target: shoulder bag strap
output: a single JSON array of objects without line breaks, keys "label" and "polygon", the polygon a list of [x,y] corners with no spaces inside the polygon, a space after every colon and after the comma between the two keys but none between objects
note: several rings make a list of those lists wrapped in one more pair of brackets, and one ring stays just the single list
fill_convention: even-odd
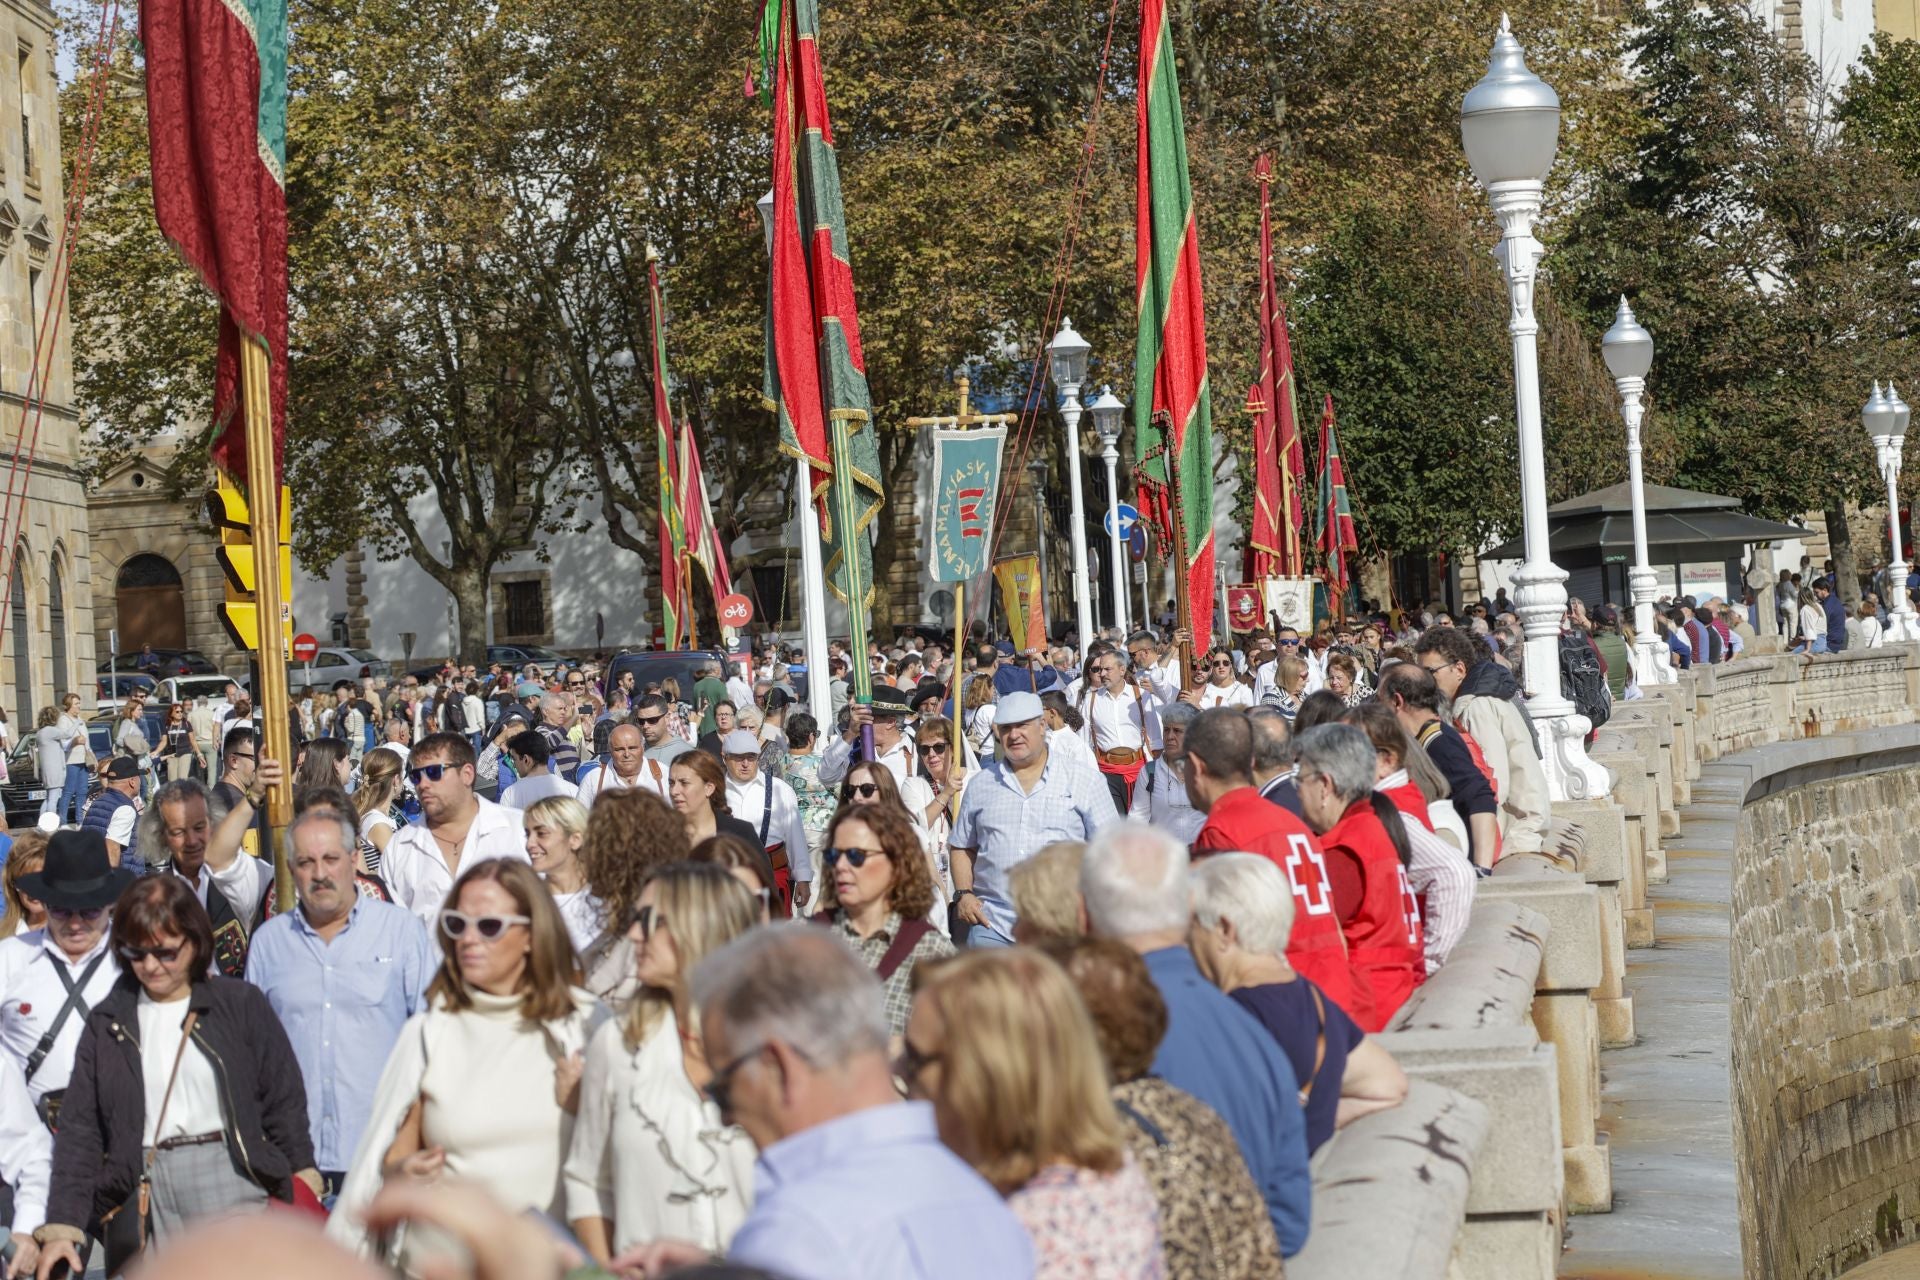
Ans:
[{"label": "shoulder bag strap", "polygon": [[762,849],[766,848],[766,841],[771,819],[773,775],[770,771],[763,770],[764,783],[763,810],[759,831],[759,838]]},{"label": "shoulder bag strap", "polygon": [[181,1038],[163,1096],[161,1107],[155,1124],[156,1146],[148,1149],[145,1155],[145,1168],[150,1172],[156,1157],[157,1145],[161,1138],[172,1092],[175,1086],[184,1054],[199,1019],[199,1013],[195,1011],[188,1014],[183,1025]]},{"label": "shoulder bag strap", "polygon": [[932,926],[925,920],[917,918],[903,921],[876,968],[876,975],[883,982],[890,978],[906,960],[922,938],[932,932]]},{"label": "shoulder bag strap", "polygon": [[1299,1099],[1303,1108],[1307,1103],[1312,1091],[1314,1080],[1325,1061],[1326,1051],[1326,1016],[1323,998],[1317,986],[1309,986],[1315,1007],[1318,1020],[1318,1026],[1315,1056],[1313,1067],[1306,1080],[1299,1089]]},{"label": "shoulder bag strap", "polygon": [[77,983],[69,975],[67,967],[49,953],[43,952],[67,991],[66,999],[49,1028],[30,1054],[25,1065],[24,1078],[30,1082],[50,1053],[59,1033],[70,1016],[77,1011],[84,1018],[91,1011],[84,998],[85,990],[107,957],[107,949],[103,949],[86,967]]}]

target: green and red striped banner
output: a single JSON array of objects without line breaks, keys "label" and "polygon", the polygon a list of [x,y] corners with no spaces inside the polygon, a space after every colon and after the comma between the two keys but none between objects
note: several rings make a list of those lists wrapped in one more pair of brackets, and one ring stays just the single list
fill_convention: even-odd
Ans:
[{"label": "green and red striped banner", "polygon": [[655,424],[660,513],[659,524],[660,586],[662,602],[662,620],[666,649],[678,648],[683,628],[682,609],[683,599],[682,560],[685,550],[685,529],[680,508],[678,460],[667,370],[664,300],[656,261],[649,253],[648,281],[652,339],[653,402]]},{"label": "green and red striped banner", "polygon": [[1274,158],[1263,153],[1256,162],[1255,177],[1260,193],[1260,373],[1248,393],[1247,410],[1254,418],[1255,479],[1252,524],[1244,553],[1243,576],[1256,583],[1270,576],[1297,576],[1302,570],[1300,548],[1304,470],[1304,454],[1295,405],[1295,375],[1285,303],[1277,288],[1273,264],[1270,198]]},{"label": "green and red striped banner", "polygon": [[1210,648],[1214,590],[1212,431],[1198,237],[1190,185],[1182,114],[1166,0],[1143,0],[1138,106],[1137,243],[1139,319],[1134,410],[1143,507],[1167,535],[1177,519],[1185,536],[1185,578],[1194,653]]},{"label": "green and red striped banner", "polygon": [[287,95],[287,0],[141,0],[139,20],[146,70],[153,201],[159,228],[222,304],[213,406],[214,462],[232,476],[246,476],[246,442],[240,390],[241,343],[261,342],[268,350],[276,475],[280,475],[286,413],[288,297],[287,216],[284,190]]},{"label": "green and red striped banner", "polygon": [[1330,393],[1325,399],[1319,439],[1320,467],[1316,512],[1317,545],[1325,563],[1325,577],[1331,597],[1343,599],[1351,581],[1345,553],[1358,551],[1357,537],[1344,479],[1344,469],[1337,441],[1332,400]]}]

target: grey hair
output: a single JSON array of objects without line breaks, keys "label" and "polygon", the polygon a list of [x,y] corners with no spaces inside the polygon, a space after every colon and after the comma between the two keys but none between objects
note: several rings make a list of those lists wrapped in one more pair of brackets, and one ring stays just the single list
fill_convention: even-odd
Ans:
[{"label": "grey hair", "polygon": [[135,853],[151,867],[167,863],[170,859],[166,843],[161,812],[163,806],[182,803],[198,798],[206,804],[210,831],[218,827],[227,814],[228,806],[222,803],[199,781],[189,778],[169,782],[157,790],[137,821],[133,845]]},{"label": "grey hair", "polygon": [[311,825],[330,825],[336,828],[341,837],[343,846],[349,856],[353,856],[358,846],[358,832],[352,820],[337,809],[326,804],[307,809],[298,815],[288,827],[287,838],[289,855],[294,849],[297,837],[302,828]]},{"label": "grey hair", "polygon": [[1087,847],[1080,876],[1080,888],[1093,933],[1119,939],[1186,928],[1190,920],[1192,891],[1188,878],[1189,856],[1186,846],[1163,830],[1138,821],[1129,820],[1110,824],[1097,833]]},{"label": "grey hair", "polygon": [[1297,738],[1294,754],[1302,772],[1317,773],[1327,778],[1338,796],[1349,803],[1372,795],[1376,771],[1376,754],[1364,731],[1352,725],[1332,723],[1313,727]]},{"label": "grey hair", "polygon": [[703,1016],[713,1014],[723,1018],[733,1053],[779,1040],[786,1043],[815,1068],[838,1067],[865,1053],[886,1054],[889,1033],[882,988],[873,971],[830,932],[804,922],[787,921],[751,930],[698,961],[689,978],[690,997]]},{"label": "grey hair", "polygon": [[1252,732],[1252,768],[1257,773],[1263,773],[1280,768],[1291,760],[1293,753],[1291,727],[1278,709],[1270,706],[1260,705],[1248,709],[1247,713]]},{"label": "grey hair", "polygon": [[1232,922],[1241,946],[1253,953],[1284,956],[1293,925],[1295,908],[1291,885],[1275,863],[1262,856],[1249,853],[1222,853],[1209,856],[1192,867],[1193,912],[1203,925],[1214,930],[1223,918]]},{"label": "grey hair", "polygon": [[564,694],[550,691],[541,695],[540,706],[543,713],[556,712],[565,712],[568,708],[568,701]]},{"label": "grey hair", "polygon": [[1162,727],[1186,728],[1199,715],[1199,709],[1191,703],[1176,702],[1162,707],[1159,713]]}]

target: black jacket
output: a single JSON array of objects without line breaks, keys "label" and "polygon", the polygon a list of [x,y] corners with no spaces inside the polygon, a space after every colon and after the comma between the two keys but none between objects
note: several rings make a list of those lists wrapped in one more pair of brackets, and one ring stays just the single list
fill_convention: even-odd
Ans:
[{"label": "black jacket", "polygon": [[[47,1215],[47,1223],[80,1228],[125,1201],[136,1190],[142,1168],[145,1101],[137,1009],[140,987],[134,975],[124,973],[109,995],[89,1014],[77,1047],[73,1073],[60,1110]],[[212,1063],[220,1089],[227,1148],[237,1170],[281,1201],[292,1201],[292,1174],[315,1165],[302,1076],[290,1042],[264,994],[247,982],[215,976],[194,986],[184,1009],[201,1014],[191,1036]]]}]

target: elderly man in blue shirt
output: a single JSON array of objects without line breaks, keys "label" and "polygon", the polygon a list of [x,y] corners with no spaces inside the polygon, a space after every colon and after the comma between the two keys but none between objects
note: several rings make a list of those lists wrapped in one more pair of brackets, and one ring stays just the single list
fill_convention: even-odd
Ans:
[{"label": "elderly man in blue shirt", "polygon": [[1264,1198],[1284,1256],[1291,1257],[1304,1246],[1309,1229],[1311,1190],[1305,1123],[1295,1073],[1277,1042],[1250,1013],[1205,980],[1187,946],[1193,901],[1187,848],[1165,832],[1137,821],[1111,825],[1088,844],[1079,883],[1091,932],[1123,941],[1140,953],[1167,1007],[1168,1025],[1152,1067],[1152,1074],[1208,1103],[1227,1123]]},{"label": "elderly man in blue shirt", "polygon": [[290,827],[288,860],[298,900],[297,909],[272,917],[254,933],[245,977],[264,992],[290,1038],[304,1081],[317,1166],[335,1193],[344,1178],[371,1112],[376,1086],[389,1053],[407,1019],[425,1007],[425,994],[441,958],[423,924],[405,908],[359,893],[355,878],[356,833],[350,820],[331,808],[318,807],[301,814]]},{"label": "elderly man in blue shirt", "polygon": [[[1030,1280],[1036,1270],[1031,1240],[1000,1194],[941,1141],[929,1103],[901,1101],[893,1085],[881,985],[869,968],[826,930],[797,921],[753,929],[702,960],[691,973],[692,1004],[701,1011],[704,1045],[714,1073],[705,1090],[729,1121],[742,1127],[760,1147],[751,1212],[729,1245],[728,1260],[799,1280]],[[705,1250],[684,1241],[650,1241],[612,1262],[611,1271],[654,1275],[707,1260]]]}]

